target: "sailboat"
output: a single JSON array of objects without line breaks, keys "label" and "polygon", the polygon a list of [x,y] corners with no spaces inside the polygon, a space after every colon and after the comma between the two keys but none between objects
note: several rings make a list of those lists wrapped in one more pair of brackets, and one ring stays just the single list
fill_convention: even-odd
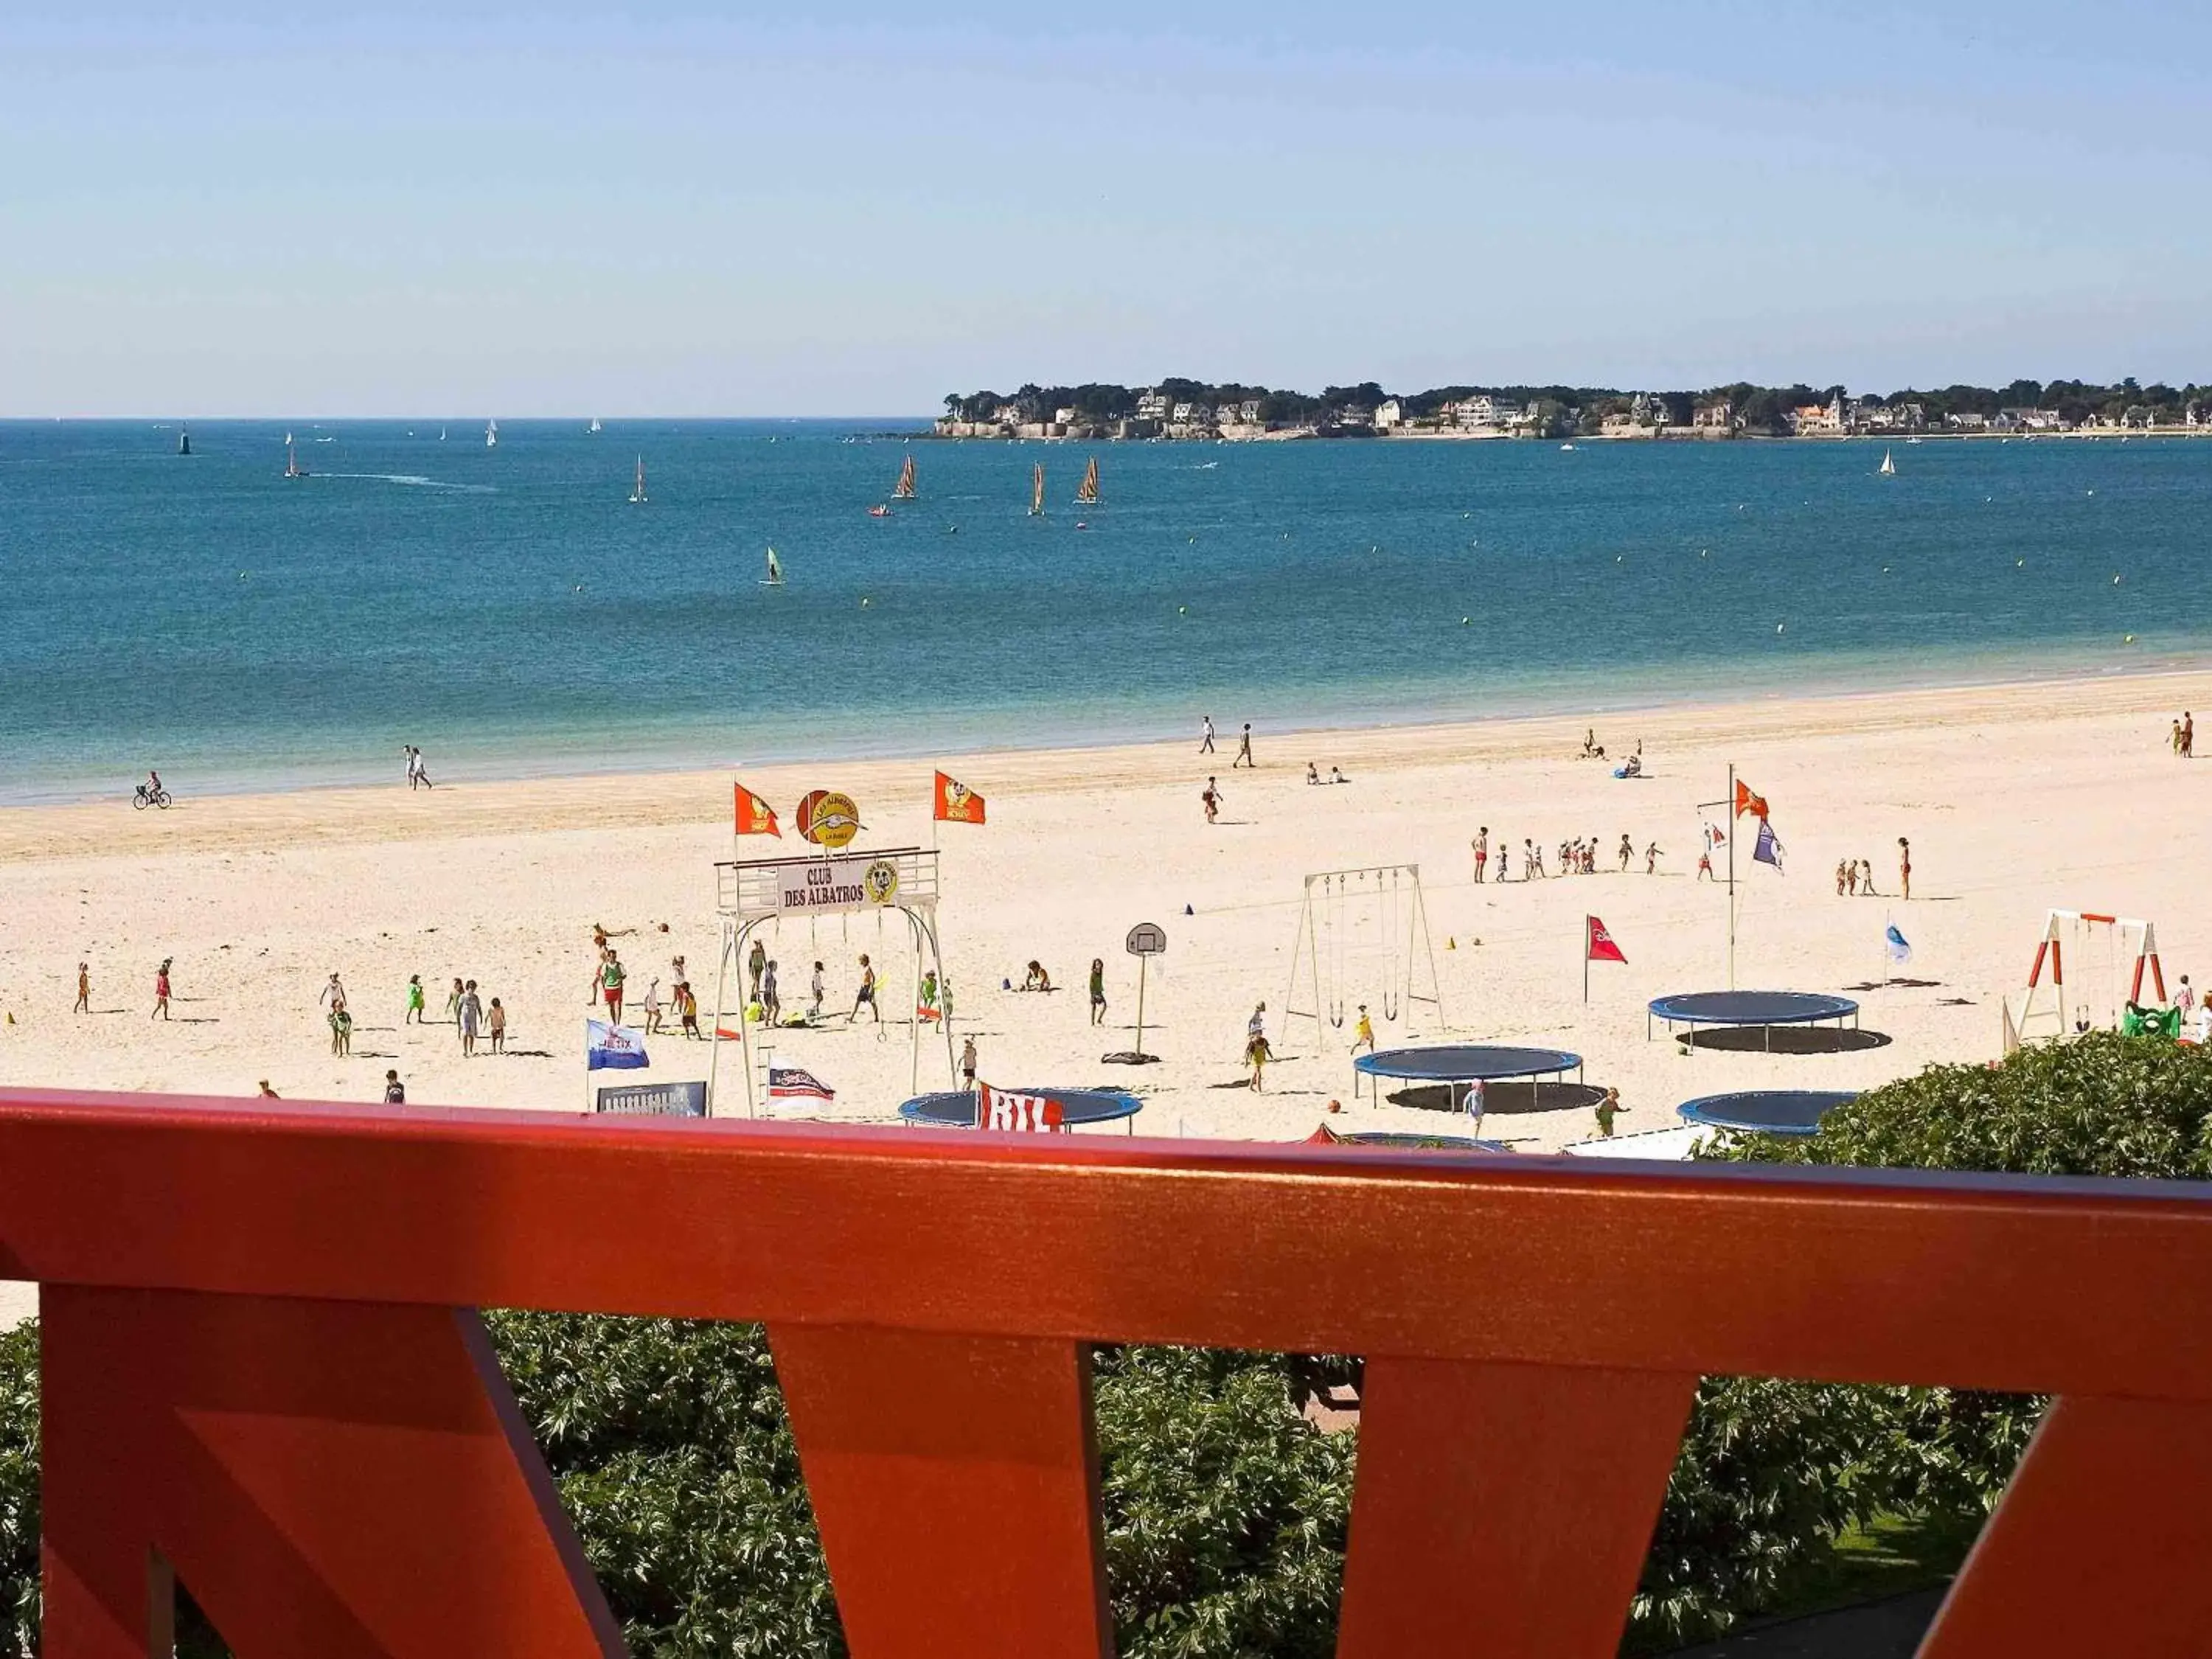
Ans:
[{"label": "sailboat", "polygon": [[771,545],[766,551],[766,574],[760,585],[774,586],[785,586],[785,574],[775,550]]},{"label": "sailboat", "polygon": [[635,478],[633,493],[629,499],[630,504],[645,504],[647,501],[645,471],[641,454],[637,459]]},{"label": "sailboat", "polygon": [[592,434],[599,434],[603,429],[601,422],[598,417],[592,417],[587,428],[588,433]]},{"label": "sailboat", "polygon": [[1100,502],[1098,462],[1094,456],[1089,461],[1074,499],[1078,505],[1095,505]]},{"label": "sailboat", "polygon": [[1042,516],[1045,512],[1045,470],[1042,463],[1033,465],[1032,495],[1029,511],[1029,516]]},{"label": "sailboat", "polygon": [[485,435],[485,445],[487,448],[495,447],[498,441],[498,434],[495,418],[488,422]]},{"label": "sailboat", "polygon": [[188,428],[181,428],[179,434],[177,453],[180,457],[189,457],[192,454]]},{"label": "sailboat", "polygon": [[293,435],[288,433],[286,440],[287,462],[283,476],[288,479],[305,478],[309,476],[308,471],[297,464]]},{"label": "sailboat", "polygon": [[1888,477],[1894,476],[1896,471],[1891,451],[1886,447],[1883,459],[1878,471],[1880,476]]},{"label": "sailboat", "polygon": [[916,478],[916,462],[910,454],[905,459],[891,497],[896,500],[913,500],[917,498]]}]

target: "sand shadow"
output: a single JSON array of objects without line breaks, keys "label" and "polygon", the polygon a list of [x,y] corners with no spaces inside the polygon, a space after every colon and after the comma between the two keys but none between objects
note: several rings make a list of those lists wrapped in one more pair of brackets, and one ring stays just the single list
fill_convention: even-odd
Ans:
[{"label": "sand shadow", "polygon": [[1855,992],[1868,992],[1892,989],[1941,988],[1944,982],[1917,978],[1899,977],[1880,981],[1870,981],[1844,987],[1845,990]]},{"label": "sand shadow", "polygon": [[1740,1053],[1766,1053],[1805,1055],[1855,1053],[1891,1045],[1893,1039],[1886,1033],[1865,1029],[1839,1030],[1829,1027],[1781,1027],[1774,1028],[1698,1028],[1693,1033],[1676,1032],[1675,1042],[1701,1049]]},{"label": "sand shadow", "polygon": [[538,1058],[550,1059],[556,1057],[551,1051],[539,1049],[531,1050],[509,1048],[499,1052],[499,1057],[517,1058]]},{"label": "sand shadow", "polygon": [[[1603,1088],[1583,1083],[1559,1081],[1492,1083],[1484,1089],[1483,1115],[1511,1115],[1592,1108],[1604,1095]],[[1397,1091],[1385,1097],[1390,1103],[1425,1110],[1466,1116],[1468,1091],[1463,1085],[1455,1091],[1445,1085],[1419,1085]]]}]

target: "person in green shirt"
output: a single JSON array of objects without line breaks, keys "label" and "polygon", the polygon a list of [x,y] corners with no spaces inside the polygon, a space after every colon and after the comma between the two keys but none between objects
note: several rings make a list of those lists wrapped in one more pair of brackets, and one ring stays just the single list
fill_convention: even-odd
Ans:
[{"label": "person in green shirt", "polygon": [[1613,1138],[1615,1120],[1620,1109],[1618,1089],[1607,1088],[1594,1108],[1598,1128],[1602,1138]]},{"label": "person in green shirt", "polygon": [[605,1004],[610,1019],[617,1023],[622,1019],[623,989],[625,974],[617,952],[611,949],[607,951],[601,972],[601,982]]},{"label": "person in green shirt", "polygon": [[403,1024],[410,1023],[424,1024],[425,1006],[425,995],[420,974],[410,975],[406,992],[405,1012],[403,1018]]},{"label": "person in green shirt", "polygon": [[1091,1024],[1094,1027],[1103,1024],[1107,1007],[1103,958],[1094,958],[1090,969],[1089,990]]}]

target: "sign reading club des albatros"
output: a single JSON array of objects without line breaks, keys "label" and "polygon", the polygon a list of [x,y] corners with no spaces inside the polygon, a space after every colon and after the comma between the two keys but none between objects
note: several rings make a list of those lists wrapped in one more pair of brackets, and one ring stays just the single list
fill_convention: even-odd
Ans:
[{"label": "sign reading club des albatros", "polygon": [[817,914],[859,911],[886,906],[896,901],[900,884],[898,866],[893,860],[869,854],[782,863],[776,867],[775,904],[778,912]]}]

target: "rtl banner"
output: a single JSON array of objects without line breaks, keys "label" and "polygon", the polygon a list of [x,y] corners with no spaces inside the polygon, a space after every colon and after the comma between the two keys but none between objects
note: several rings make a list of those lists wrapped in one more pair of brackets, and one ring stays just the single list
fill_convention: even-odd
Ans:
[{"label": "rtl banner", "polygon": [[1063,1119],[1060,1103],[1048,1096],[999,1091],[979,1080],[976,1126],[979,1129],[1022,1133],[1050,1133],[1061,1129]]}]

